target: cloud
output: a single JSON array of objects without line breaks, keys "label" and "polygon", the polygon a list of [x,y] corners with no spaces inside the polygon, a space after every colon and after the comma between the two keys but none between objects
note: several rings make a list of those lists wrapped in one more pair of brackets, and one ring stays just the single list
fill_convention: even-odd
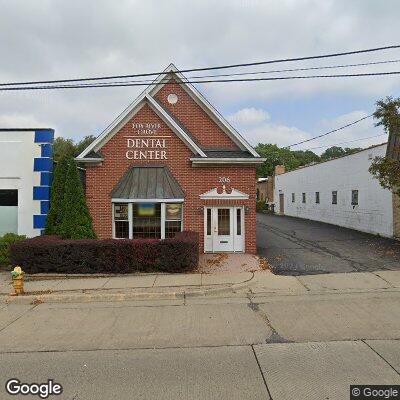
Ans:
[{"label": "cloud", "polygon": [[[0,82],[69,78],[160,71],[173,61],[179,68],[200,67],[310,55],[374,47],[392,43],[387,40],[400,36],[400,25],[397,20],[400,4],[397,0],[386,0],[384,6],[379,2],[360,0],[347,1],[287,0],[268,2],[260,0],[192,0],[189,7],[183,0],[163,2],[131,0],[121,0],[117,5],[107,0],[33,1],[15,0],[2,3],[0,17],[0,52],[3,56],[0,67]],[[364,109],[367,101],[371,103],[378,98],[397,93],[400,88],[400,77],[293,80],[270,82],[236,83],[216,83],[199,86],[209,99],[226,115],[237,109],[246,109],[236,122],[247,120],[247,131],[255,141],[264,138],[285,142],[307,135],[300,120],[296,123],[283,119],[275,123],[257,110],[263,109],[266,103],[298,101],[331,97],[352,101],[351,110]],[[0,122],[16,114],[12,126],[21,122],[21,116],[54,128],[59,135],[76,138],[99,133],[139,94],[142,88],[84,89],[26,92],[0,92]],[[262,71],[305,66],[329,65],[400,58],[398,50],[379,53],[298,63],[272,64],[251,69]],[[345,71],[386,71],[399,69],[398,63],[389,65],[353,68]],[[271,76],[294,75],[288,72],[267,74]],[[320,117],[317,106],[314,112],[316,125]]]},{"label": "cloud", "polygon": [[[315,127],[314,132],[305,131],[293,126],[288,126],[284,124],[275,122],[272,116],[267,111],[260,109],[255,109],[250,113],[247,108],[239,110],[231,115],[230,120],[246,139],[253,145],[260,143],[271,143],[283,147],[307,140],[360,119],[368,115],[365,111],[360,110],[340,115],[330,119],[322,119],[317,122]],[[321,138],[316,139],[297,146],[293,146],[291,150],[305,150],[310,149],[319,155],[327,148],[331,146],[336,145],[343,147],[367,147],[374,144],[382,143],[386,141],[386,136],[373,137],[383,134],[382,128],[375,127],[373,119],[369,118],[349,127]],[[251,118],[250,116],[261,116],[263,115],[268,117],[263,119]],[[248,118],[234,118],[237,116],[249,116]]]},{"label": "cloud", "polygon": [[249,108],[245,108],[241,109],[235,113],[230,115],[227,117],[230,122],[234,124],[249,126],[257,124],[264,122],[270,118],[269,114],[264,110],[257,108],[251,107]]}]

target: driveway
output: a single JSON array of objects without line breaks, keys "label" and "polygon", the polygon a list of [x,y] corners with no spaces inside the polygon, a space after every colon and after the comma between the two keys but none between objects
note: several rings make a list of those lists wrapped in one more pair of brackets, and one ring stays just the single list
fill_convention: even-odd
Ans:
[{"label": "driveway", "polygon": [[400,243],[394,240],[364,233],[324,223],[286,216],[280,216],[269,214],[257,213],[257,247],[259,255],[267,258],[274,272],[283,275],[299,275],[344,272],[388,270],[400,270]]}]

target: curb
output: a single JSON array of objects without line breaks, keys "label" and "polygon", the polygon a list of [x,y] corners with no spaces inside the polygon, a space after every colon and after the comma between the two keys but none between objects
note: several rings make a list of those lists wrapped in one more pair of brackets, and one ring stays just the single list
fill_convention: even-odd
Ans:
[{"label": "curb", "polygon": [[216,294],[233,293],[238,290],[248,287],[247,282],[227,286],[213,288],[203,289],[200,288],[191,290],[173,290],[166,292],[135,292],[135,291],[115,293],[98,293],[56,294],[28,295],[16,296],[4,295],[0,296],[0,303],[13,304],[27,304],[56,303],[99,302],[99,301],[112,302],[132,300],[183,299],[187,297],[193,298]]}]

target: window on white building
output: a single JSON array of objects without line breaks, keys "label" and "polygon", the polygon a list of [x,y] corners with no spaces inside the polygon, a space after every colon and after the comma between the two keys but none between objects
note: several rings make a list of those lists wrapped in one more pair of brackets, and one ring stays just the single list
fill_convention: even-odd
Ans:
[{"label": "window on white building", "polygon": [[292,193],[292,203],[296,202],[295,201],[295,193]]},{"label": "window on white building", "polygon": [[332,204],[337,204],[337,191],[332,191]]},{"label": "window on white building", "polygon": [[315,192],[315,201],[318,205],[320,202],[320,192]]},{"label": "window on white building", "polygon": [[302,193],[302,203],[306,203],[306,193]]},{"label": "window on white building", "polygon": [[358,190],[352,190],[351,205],[358,205],[359,203],[359,194]]}]

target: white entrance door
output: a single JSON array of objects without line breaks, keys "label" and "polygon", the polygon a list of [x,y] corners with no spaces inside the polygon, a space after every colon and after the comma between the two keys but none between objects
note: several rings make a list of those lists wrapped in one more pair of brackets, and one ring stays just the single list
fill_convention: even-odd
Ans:
[{"label": "white entrance door", "polygon": [[207,207],[205,210],[205,252],[240,252],[244,251],[244,235],[243,212],[243,207]]}]

